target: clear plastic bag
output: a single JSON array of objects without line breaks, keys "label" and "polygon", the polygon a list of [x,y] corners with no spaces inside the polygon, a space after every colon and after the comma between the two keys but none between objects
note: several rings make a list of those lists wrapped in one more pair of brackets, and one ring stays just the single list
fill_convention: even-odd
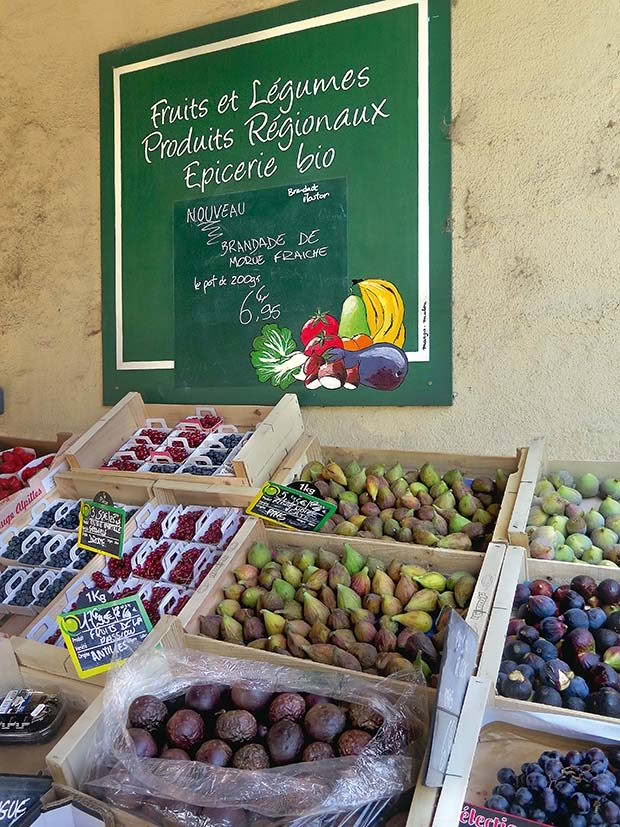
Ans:
[{"label": "clear plastic bag", "polygon": [[[82,780],[82,787],[92,795],[140,812],[158,824],[207,825],[227,822],[227,813],[232,813],[230,827],[237,827],[236,818],[245,826],[257,820],[266,825],[276,820],[279,827],[292,821],[308,827],[322,823],[327,815],[359,810],[375,802],[390,800],[412,789],[422,757],[428,728],[428,692],[422,673],[406,672],[377,682],[362,673],[337,670],[327,672],[241,658],[227,658],[190,650],[154,649],[132,656],[120,670],[111,673],[103,695],[103,710]],[[369,705],[383,717],[383,723],[359,756],[291,764],[258,770],[218,768],[199,762],[137,757],[126,727],[129,704],[138,696],[150,694],[169,701],[181,695],[192,685],[209,683],[246,687],[271,692],[294,692],[315,694],[338,701]],[[349,823],[358,827],[375,822],[353,817]]]}]

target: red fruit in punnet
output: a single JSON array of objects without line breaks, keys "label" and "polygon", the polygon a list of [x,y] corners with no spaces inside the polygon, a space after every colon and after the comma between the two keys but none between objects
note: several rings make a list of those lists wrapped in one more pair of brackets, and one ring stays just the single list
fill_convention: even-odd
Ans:
[{"label": "red fruit in punnet", "polygon": [[313,339],[323,333],[331,335],[337,335],[339,323],[337,319],[326,313],[322,313],[317,309],[317,313],[303,325],[300,335],[301,343],[305,346]]},{"label": "red fruit in punnet", "polygon": [[143,437],[149,439],[151,443],[158,445],[162,444],[165,440],[167,436],[167,432],[156,429],[145,428],[139,431],[135,436],[135,440],[139,442]]},{"label": "red fruit in punnet", "polygon": [[217,519],[212,522],[205,533],[200,539],[200,543],[211,544],[218,544],[222,539],[222,534],[221,527],[223,523],[223,519]]},{"label": "red fruit in punnet", "polygon": [[534,580],[530,585],[530,591],[531,595],[536,596],[541,595],[552,598],[553,594],[553,588],[552,584],[545,580]]},{"label": "red fruit in punnet", "polygon": [[173,609],[172,614],[176,616],[178,615],[190,599],[190,595],[186,595],[181,597],[176,604]]}]

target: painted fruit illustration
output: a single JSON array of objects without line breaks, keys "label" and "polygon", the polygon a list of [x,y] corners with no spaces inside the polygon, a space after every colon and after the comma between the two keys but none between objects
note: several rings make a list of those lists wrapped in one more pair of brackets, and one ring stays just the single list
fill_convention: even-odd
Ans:
[{"label": "painted fruit illustration", "polygon": [[290,328],[280,328],[275,324],[264,325],[259,336],[254,339],[250,359],[260,381],[285,389],[296,381],[302,381],[309,390],[322,388],[354,390],[361,385],[375,390],[390,391],[397,389],[404,381],[408,372],[408,358],[402,348],[405,342],[404,303],[401,294],[394,284],[383,279],[354,280],[361,295],[350,295],[344,300],[339,320],[334,316],[318,310],[302,327],[299,336],[301,346],[298,350]]}]

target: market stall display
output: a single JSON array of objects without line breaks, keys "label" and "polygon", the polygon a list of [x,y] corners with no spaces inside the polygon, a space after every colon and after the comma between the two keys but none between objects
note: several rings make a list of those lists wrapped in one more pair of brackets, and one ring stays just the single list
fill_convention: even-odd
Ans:
[{"label": "market stall display", "polygon": [[269,477],[303,433],[303,424],[297,398],[292,394],[285,395],[275,407],[231,406],[145,405],[139,393],[129,393],[103,417],[76,440],[67,453],[67,459],[72,469],[87,473],[84,469],[110,474],[135,475],[152,483],[170,476],[186,481],[217,485],[258,485]]}]

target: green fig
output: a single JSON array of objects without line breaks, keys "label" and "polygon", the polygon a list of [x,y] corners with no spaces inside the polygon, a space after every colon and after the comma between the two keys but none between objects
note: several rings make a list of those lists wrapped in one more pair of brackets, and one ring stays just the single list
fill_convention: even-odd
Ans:
[{"label": "green fig", "polygon": [[620,479],[612,478],[607,478],[600,483],[600,496],[613,498],[615,500],[620,500]]},{"label": "green fig", "polygon": [[295,587],[284,579],[278,578],[274,582],[272,587],[284,601],[295,599]]},{"label": "green fig", "polygon": [[409,543],[413,543],[413,533],[411,528],[405,525],[403,525],[399,530],[395,538],[400,542]]},{"label": "green fig", "polygon": [[248,563],[254,566],[258,569],[262,569],[267,563],[271,561],[272,557],[271,551],[266,544],[257,542],[253,544],[248,553]]},{"label": "green fig", "polygon": [[477,509],[472,518],[472,522],[477,522],[485,526],[490,524],[493,520],[492,516],[484,509]]},{"label": "green fig", "polygon": [[387,565],[383,560],[375,557],[369,556],[366,560],[366,566],[368,569],[368,573],[371,579],[371,581],[375,574],[377,570],[386,571]]},{"label": "green fig", "polygon": [[295,550],[290,548],[279,548],[273,553],[274,562],[281,566],[285,563],[292,563],[295,555]]},{"label": "green fig", "polygon": [[587,512],[584,519],[585,519],[587,530],[588,532],[592,532],[596,528],[602,528],[605,524],[605,518],[598,512],[593,508]]},{"label": "green fig", "polygon": [[323,464],[317,461],[311,461],[303,469],[300,476],[300,480],[308,482],[313,482],[320,477],[323,470]]},{"label": "green fig", "polygon": [[402,564],[399,573],[400,576],[406,576],[412,579],[423,576],[427,573],[425,569],[421,566],[413,564]]},{"label": "green fig", "polygon": [[372,475],[378,477],[383,477],[385,470],[385,466],[380,464],[375,464],[367,467],[366,471],[368,475]]},{"label": "green fig", "polygon": [[423,589],[430,589],[440,593],[445,590],[447,583],[447,578],[439,572],[431,571],[415,577],[415,581],[423,587]]},{"label": "green fig", "polygon": [[603,558],[603,552],[601,548],[596,546],[593,546],[585,551],[584,552],[582,558],[582,562],[587,564],[598,565],[602,562]]},{"label": "green fig", "polygon": [[397,597],[388,595],[383,598],[381,608],[383,615],[391,616],[401,613],[403,609],[403,605]]},{"label": "green fig", "polygon": [[274,635],[282,633],[286,625],[286,619],[280,615],[267,610],[262,610],[261,615],[268,636]]},{"label": "green fig", "polygon": [[403,605],[406,605],[413,595],[418,591],[418,587],[411,578],[405,575],[402,575],[397,582],[394,595]]},{"label": "green fig", "polygon": [[475,493],[479,492],[488,494],[493,492],[494,483],[492,479],[485,477],[478,477],[473,480],[471,486],[472,491]]},{"label": "green fig", "polygon": [[244,643],[243,634],[243,626],[232,617],[228,615],[222,616],[221,629],[221,635],[223,640],[230,643],[242,644]]},{"label": "green fig", "polygon": [[439,608],[443,608],[445,606],[456,609],[457,607],[456,601],[454,595],[453,591],[444,591],[439,595],[438,600]]},{"label": "green fig", "polygon": [[230,600],[239,601],[245,589],[243,585],[239,583],[235,583],[228,586],[224,588],[224,592],[225,598]]},{"label": "green fig", "polygon": [[376,503],[380,509],[390,508],[394,507],[396,502],[396,498],[389,488],[379,488],[376,498]]},{"label": "green fig", "polygon": [[395,634],[398,632],[398,623],[395,622],[393,618],[388,615],[382,615],[379,621],[379,625],[380,629],[383,628]]},{"label": "green fig", "polygon": [[578,559],[582,558],[585,551],[592,547],[592,540],[587,536],[580,534],[573,534],[566,538],[565,544],[569,546],[573,551]]},{"label": "green fig", "polygon": [[436,483],[430,488],[429,493],[435,500],[440,496],[445,493],[449,491],[448,485],[444,481],[440,481]]},{"label": "green fig", "polygon": [[389,484],[393,483],[403,477],[404,471],[400,463],[397,463],[384,474],[385,478]]},{"label": "green fig", "polygon": [[563,562],[574,562],[576,559],[574,551],[570,547],[566,545],[562,545],[556,550],[555,555],[555,560]]},{"label": "green fig", "polygon": [[383,537],[383,522],[380,517],[366,517],[363,524],[363,529],[371,533],[375,538],[379,539]]},{"label": "green fig", "polygon": [[530,509],[528,520],[528,525],[532,525],[538,527],[546,524],[547,518],[548,520],[548,515],[541,509],[539,505],[533,505]]},{"label": "green fig", "polygon": [[429,488],[420,481],[416,481],[409,484],[409,489],[412,494],[417,497],[420,493],[424,493],[429,494]]},{"label": "green fig", "polygon": [[322,569],[316,569],[316,571],[311,573],[309,577],[305,580],[305,584],[309,589],[319,592],[323,586],[327,585],[329,573]]},{"label": "green fig", "polygon": [[290,601],[286,601],[282,609],[277,611],[287,620],[293,622],[293,621],[302,620],[303,616],[303,609],[300,603],[295,600]]},{"label": "green fig", "polygon": [[599,507],[599,512],[606,520],[609,516],[620,513],[620,502],[614,499],[609,496],[607,496],[601,503]]},{"label": "green fig", "polygon": [[341,494],[343,494],[346,490],[344,486],[332,480],[329,484],[329,492],[331,499],[338,500]]},{"label": "green fig", "polygon": [[455,584],[453,591],[455,599],[459,607],[464,608],[468,605],[475,588],[476,582],[476,578],[469,574],[464,574]]},{"label": "green fig", "polygon": [[458,509],[461,515],[465,517],[472,517],[481,504],[477,498],[471,494],[467,494],[467,495],[459,499],[458,505]]},{"label": "green fig", "polygon": [[461,472],[457,469],[452,469],[447,472],[443,475],[443,479],[446,484],[451,487],[454,483],[458,481],[463,482],[463,476]]},{"label": "green fig", "polygon": [[435,611],[438,605],[438,592],[428,588],[425,588],[415,593],[405,607],[405,612],[419,610],[431,613],[431,612]]},{"label": "green fig", "polygon": [[393,519],[388,519],[383,522],[383,535],[390,537],[395,537],[398,533],[401,527],[397,520]]},{"label": "green fig", "polygon": [[618,534],[608,528],[598,528],[593,531],[591,535],[592,543],[604,551],[608,550],[618,542]]},{"label": "green fig", "polygon": [[585,518],[581,516],[571,519],[569,519],[566,524],[566,534],[587,534],[587,526]]},{"label": "green fig", "polygon": [[467,525],[470,521],[468,518],[459,514],[457,514],[449,520],[449,529],[450,533],[457,533],[462,531],[463,527]]},{"label": "green fig", "polygon": [[260,595],[259,599],[256,605],[256,608],[261,610],[265,609],[271,611],[277,611],[283,609],[284,605],[284,601],[276,591],[272,589]]},{"label": "green fig", "polygon": [[442,509],[452,509],[456,505],[456,501],[454,495],[451,491],[447,491],[439,496],[435,501],[435,506]]},{"label": "green fig", "polygon": [[348,484],[349,490],[357,495],[360,495],[366,491],[366,483],[367,477],[365,471],[361,470],[348,478]]},{"label": "green fig", "polygon": [[468,534],[461,532],[454,532],[440,538],[437,545],[440,548],[469,551],[472,547],[472,541]]},{"label": "green fig", "polygon": [[256,607],[258,601],[262,595],[266,594],[266,589],[262,587],[256,586],[257,587],[252,587],[245,590],[241,597],[241,605],[246,608],[252,608]]},{"label": "green fig", "polygon": [[348,479],[358,473],[362,470],[358,462],[356,461],[352,461],[345,466],[344,471],[345,475]]},{"label": "green fig", "polygon": [[337,525],[334,533],[343,536],[349,536],[351,537],[357,535],[359,529],[355,524],[349,521],[343,521]]},{"label": "green fig", "polygon": [[390,596],[394,594],[395,588],[395,584],[391,577],[386,573],[379,570],[374,575],[371,586],[372,588],[372,593],[379,595],[381,597]]},{"label": "green fig", "polygon": [[303,598],[304,612],[304,619],[312,626],[316,621],[326,624],[330,614],[330,610],[317,599],[306,593]]},{"label": "green fig", "polygon": [[424,611],[413,610],[394,616],[392,620],[408,628],[415,629],[424,633],[428,632],[432,628],[433,622],[431,615]]},{"label": "green fig", "polygon": [[503,493],[507,487],[508,476],[503,469],[496,469],[495,482],[496,487],[499,491]]},{"label": "green fig", "polygon": [[341,467],[336,463],[331,461],[322,469],[322,478],[335,482],[342,486],[346,486],[347,480],[345,475]]},{"label": "green fig", "polygon": [[419,475],[420,480],[429,490],[432,486],[441,481],[438,474],[430,463],[425,463],[420,470]]},{"label": "green fig", "polygon": [[229,599],[223,599],[218,605],[216,609],[216,613],[221,616],[228,616],[232,617],[238,609],[242,608],[240,604],[237,600]]},{"label": "green fig", "polygon": [[351,576],[355,574],[363,569],[365,565],[365,558],[349,544],[345,543],[343,548],[344,548],[342,563]]},{"label": "green fig", "polygon": [[598,477],[592,473],[585,473],[578,478],[575,483],[575,487],[584,498],[591,498],[597,496],[599,492],[599,487],[600,485]]},{"label": "green fig", "polygon": [[338,585],[336,590],[337,596],[337,607],[343,609],[348,610],[357,609],[361,609],[361,597],[349,587],[342,585]]},{"label": "green fig", "polygon": [[547,495],[542,499],[542,510],[550,516],[564,514],[566,503],[557,493],[553,494]]},{"label": "green fig", "polygon": [[303,575],[302,572],[291,563],[284,563],[282,567],[282,578],[288,583],[296,589],[301,584]]},{"label": "green fig", "polygon": [[416,528],[413,531],[413,538],[415,543],[419,545],[434,546],[438,544],[438,537],[428,529]]},{"label": "green fig", "polygon": [[578,505],[582,502],[582,496],[580,492],[574,488],[565,485],[561,485],[557,490],[557,495],[565,500],[570,503]]},{"label": "green fig", "polygon": [[541,498],[550,494],[555,494],[555,488],[551,482],[546,479],[541,479],[536,485],[534,491],[534,495]]},{"label": "green fig", "polygon": [[571,473],[565,470],[558,470],[547,475],[547,479],[552,483],[555,489],[559,488],[563,485],[571,487],[574,485],[574,479]]},{"label": "green fig", "polygon": [[311,627],[308,634],[308,638],[312,644],[320,644],[327,643],[330,635],[330,629],[325,624],[320,621],[316,621]]},{"label": "green fig", "polygon": [[358,506],[358,496],[355,492],[351,491],[343,491],[339,496],[339,501],[348,503],[356,507]]},{"label": "green fig", "polygon": [[400,498],[406,494],[412,496],[409,490],[409,486],[404,478],[399,478],[394,482],[390,485],[390,489],[396,498]]}]

